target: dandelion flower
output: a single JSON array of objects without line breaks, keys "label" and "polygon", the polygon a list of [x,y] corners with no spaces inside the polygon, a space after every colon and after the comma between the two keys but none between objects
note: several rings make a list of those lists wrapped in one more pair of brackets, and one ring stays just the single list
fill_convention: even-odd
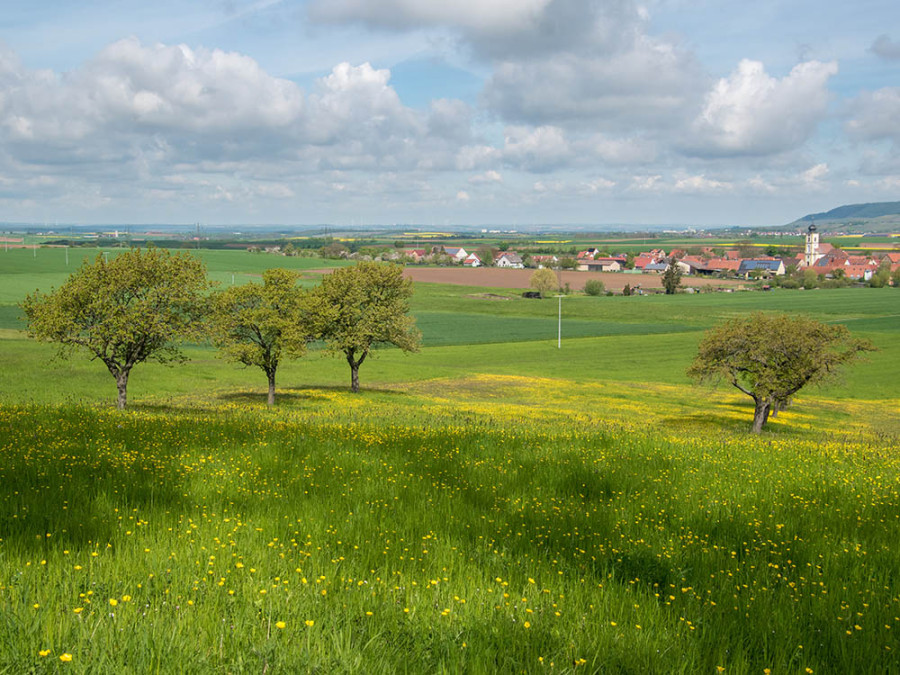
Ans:
[{"label": "dandelion flower", "polygon": [[40,650],[38,655],[42,657],[46,657],[50,654],[51,650],[47,649],[43,650]]},{"label": "dandelion flower", "polygon": [[308,627],[313,627],[315,622],[313,622],[315,621],[310,619],[305,621],[305,625]]},{"label": "dandelion flower", "polygon": [[59,656],[60,661],[63,662],[71,662],[73,658],[71,654],[67,653],[64,653]]},{"label": "dandelion flower", "polygon": [[283,621],[279,621],[275,623],[276,628],[280,629],[284,629],[286,627],[286,623]]}]

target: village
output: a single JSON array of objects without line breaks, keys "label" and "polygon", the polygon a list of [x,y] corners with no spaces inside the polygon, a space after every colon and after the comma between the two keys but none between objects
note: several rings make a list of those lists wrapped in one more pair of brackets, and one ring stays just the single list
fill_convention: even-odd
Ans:
[{"label": "village", "polygon": [[807,230],[803,249],[791,256],[748,255],[740,250],[704,246],[696,253],[677,248],[667,251],[655,248],[635,254],[609,254],[593,247],[580,251],[573,257],[537,252],[496,251],[484,248],[471,252],[462,247],[436,246],[429,248],[410,248],[382,253],[379,259],[414,264],[453,264],[471,268],[487,266],[512,269],[537,268],[558,268],[592,272],[621,272],[661,274],[673,263],[684,276],[754,279],[770,279],[808,270],[825,279],[870,282],[879,270],[886,270],[889,275],[896,275],[900,269],[900,252],[881,252],[864,255],[855,255],[820,240],[816,227],[813,223]]}]

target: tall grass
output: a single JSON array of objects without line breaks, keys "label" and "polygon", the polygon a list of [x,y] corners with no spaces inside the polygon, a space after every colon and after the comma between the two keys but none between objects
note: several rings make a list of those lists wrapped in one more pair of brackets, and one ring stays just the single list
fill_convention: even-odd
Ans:
[{"label": "tall grass", "polygon": [[452,402],[427,407],[413,395],[369,393],[359,397],[327,390],[306,390],[271,412],[240,399],[214,405],[125,412],[78,406],[0,407],[0,617],[0,663],[10,671],[298,672],[717,672],[888,672],[897,668],[900,475],[896,445],[785,436],[749,440],[728,433],[648,432],[553,406],[524,418],[528,403],[491,405],[457,392]]}]

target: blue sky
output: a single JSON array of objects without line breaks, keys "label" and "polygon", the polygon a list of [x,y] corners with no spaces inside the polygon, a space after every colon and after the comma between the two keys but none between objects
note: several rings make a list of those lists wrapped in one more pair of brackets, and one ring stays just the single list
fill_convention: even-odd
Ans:
[{"label": "blue sky", "polygon": [[264,0],[33,2],[6,0],[0,13],[0,204],[5,220],[100,223],[199,222],[213,224],[418,223],[463,224],[778,224],[844,203],[900,199],[900,4],[884,0],[859,2],[668,0],[458,0],[452,4],[420,0]]}]

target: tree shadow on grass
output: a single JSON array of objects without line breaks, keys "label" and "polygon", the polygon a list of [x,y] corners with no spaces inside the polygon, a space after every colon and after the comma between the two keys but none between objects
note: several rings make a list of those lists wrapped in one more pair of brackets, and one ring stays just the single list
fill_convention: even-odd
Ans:
[{"label": "tree shadow on grass", "polygon": [[[275,399],[275,408],[281,403],[313,402],[327,400],[331,393],[350,394],[350,388],[344,385],[319,385],[321,386],[287,389],[277,391]],[[259,406],[265,406],[267,402],[267,393],[243,391],[234,391],[218,394],[215,398],[220,401],[232,403],[244,403]],[[397,389],[374,387],[364,387],[354,396],[364,397],[375,394],[386,394],[394,396],[407,397],[411,394],[406,391]]]},{"label": "tree shadow on grass", "polygon": [[140,440],[126,424],[110,428],[109,420],[87,408],[64,410],[47,408],[30,411],[28,429],[18,425],[1,425],[0,443],[18,450],[7,454],[5,466],[0,471],[0,538],[7,550],[27,549],[45,553],[60,547],[76,549],[111,542],[127,529],[134,530],[136,517],[150,519],[161,512],[183,510],[184,504],[182,477],[174,468],[178,463],[160,466],[160,457],[145,457],[138,453]]}]

